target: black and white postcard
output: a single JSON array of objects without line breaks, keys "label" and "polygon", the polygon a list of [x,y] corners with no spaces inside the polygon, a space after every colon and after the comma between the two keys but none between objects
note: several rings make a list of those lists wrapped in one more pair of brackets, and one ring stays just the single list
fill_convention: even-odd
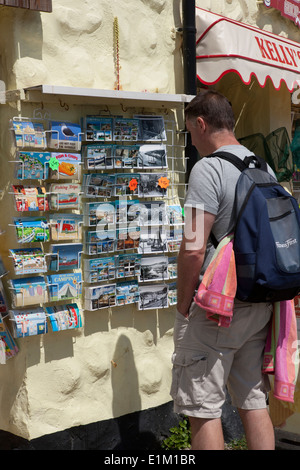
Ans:
[{"label": "black and white postcard", "polygon": [[164,120],[163,116],[155,115],[135,115],[134,117],[138,119],[139,125],[138,140],[145,141],[166,141],[166,133]]},{"label": "black and white postcard", "polygon": [[141,227],[140,238],[139,243],[138,252],[142,254],[149,254],[164,253],[168,251],[167,238],[165,230],[161,227],[156,227],[150,226],[152,227]]},{"label": "black and white postcard", "polygon": [[140,177],[139,181],[138,192],[139,197],[161,197],[166,196],[167,192],[168,183],[169,181],[166,173],[154,173],[140,173]]},{"label": "black and white postcard", "polygon": [[168,307],[168,285],[162,284],[153,284],[151,285],[140,285],[139,288],[140,297],[138,306],[139,310],[150,309],[164,308]]},{"label": "black and white postcard", "polygon": [[166,145],[162,144],[149,144],[145,145],[140,145],[138,152],[136,166],[139,168],[146,168],[144,169],[153,168],[167,168],[167,154]]},{"label": "black and white postcard", "polygon": [[149,256],[151,257],[141,257],[141,268],[139,278],[139,282],[152,281],[156,281],[165,280],[169,279],[168,266],[168,257],[162,256],[155,257]]}]

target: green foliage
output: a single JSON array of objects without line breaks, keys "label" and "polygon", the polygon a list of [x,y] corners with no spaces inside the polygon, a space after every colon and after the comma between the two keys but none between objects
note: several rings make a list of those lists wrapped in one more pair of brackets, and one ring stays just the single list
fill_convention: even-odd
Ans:
[{"label": "green foliage", "polygon": [[190,448],[191,444],[191,434],[189,422],[188,418],[184,418],[181,422],[179,422],[178,426],[170,429],[171,435],[162,442],[162,447],[167,450],[180,450]]},{"label": "green foliage", "polygon": [[[170,436],[162,442],[162,448],[168,450],[181,450],[190,448],[191,444],[191,434],[189,420],[185,417],[178,425],[177,427],[172,427],[170,430]],[[235,439],[225,444],[225,450],[247,450],[247,445],[245,437],[240,438],[242,439]]]},{"label": "green foliage", "polygon": [[247,445],[245,437],[240,438],[242,439],[235,439],[231,441],[227,444],[225,444],[225,450],[247,450]]}]

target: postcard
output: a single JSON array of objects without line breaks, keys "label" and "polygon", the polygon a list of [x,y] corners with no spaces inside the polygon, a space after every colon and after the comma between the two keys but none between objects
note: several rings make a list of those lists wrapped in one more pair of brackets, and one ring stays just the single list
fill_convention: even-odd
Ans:
[{"label": "postcard", "polygon": [[138,192],[139,197],[162,197],[167,195],[167,189],[169,185],[169,181],[167,173],[154,173],[140,173]]},{"label": "postcard", "polygon": [[114,191],[114,182],[115,178],[114,175],[102,173],[91,173],[89,174],[84,174],[83,178],[83,182],[82,184],[84,192],[85,197],[92,198],[96,198],[100,197],[104,198],[111,197]]},{"label": "postcard", "polygon": [[96,231],[90,231],[86,232],[86,248],[87,254],[92,255],[114,252],[115,248],[116,230],[98,230]]},{"label": "postcard", "polygon": [[142,257],[140,263],[140,268],[141,266],[140,272],[139,279],[138,277],[139,282],[165,280],[169,279],[168,264],[168,257],[164,256],[154,257],[148,256],[150,257]]},{"label": "postcard", "polygon": [[51,159],[49,163],[50,169],[50,179],[65,180],[67,179],[72,180],[80,180],[81,176],[81,153],[51,153]]},{"label": "postcard", "polygon": [[152,168],[156,169],[157,168],[167,168],[167,154],[166,145],[160,144],[162,145],[156,144],[150,144],[146,145],[141,145],[139,148],[137,157],[136,162],[136,166],[139,168],[146,168],[144,169]]},{"label": "postcard", "polygon": [[163,141],[167,140],[165,127],[164,120],[163,116],[153,115],[135,115],[134,118],[138,119],[139,123],[138,140],[145,141]]},{"label": "postcard", "polygon": [[48,330],[47,320],[45,312],[43,308],[33,308],[35,309],[17,310],[12,310],[9,312],[10,318],[12,321],[13,329],[13,333],[15,338],[19,338],[31,336],[35,335],[46,334]]},{"label": "postcard", "polygon": [[168,296],[169,306],[176,305],[177,303],[177,286],[176,282],[174,282],[168,284]]},{"label": "postcard", "polygon": [[3,284],[1,278],[0,279],[0,317],[2,313],[3,314],[7,313],[8,309],[7,308],[7,304],[8,306],[7,300],[4,289]]},{"label": "postcard", "polygon": [[85,279],[87,283],[93,283],[116,278],[115,277],[115,261],[114,257],[101,257],[103,258],[84,259]]},{"label": "postcard", "polygon": [[51,253],[49,266],[49,270],[54,271],[58,271],[74,269],[79,269],[81,266],[81,260],[83,248],[83,245],[79,243],[73,243],[71,244],[60,244],[51,246]]},{"label": "postcard", "polygon": [[115,177],[115,196],[136,195],[138,195],[139,191],[138,189],[139,187],[139,179],[140,175],[137,173],[118,173]]},{"label": "postcard", "polygon": [[48,301],[47,290],[45,281],[43,276],[34,277],[15,279],[9,280],[10,290],[14,307],[25,307],[25,306],[43,303]]},{"label": "postcard", "polygon": [[169,279],[172,279],[177,278],[177,256],[173,257],[169,257],[168,260],[168,271]]},{"label": "postcard", "polygon": [[50,209],[53,210],[76,209],[80,209],[81,197],[81,185],[76,183],[54,183],[50,185],[49,193],[50,191]]},{"label": "postcard", "polygon": [[113,129],[113,119],[108,117],[87,115],[83,120],[83,128],[84,126],[86,140],[101,141],[112,141]]},{"label": "postcard", "polygon": [[41,123],[22,119],[24,120],[13,119],[12,123],[15,139],[15,143],[17,148],[23,148],[27,147],[38,148],[46,148],[46,141],[44,125]]},{"label": "postcard", "polygon": [[166,211],[167,210],[168,221],[170,225],[174,225],[183,224],[184,222],[183,214],[183,210],[180,205],[167,205]]},{"label": "postcard", "polygon": [[140,267],[141,255],[134,253],[132,254],[126,253],[124,254],[117,255],[113,258],[115,258],[115,262],[116,278],[123,278],[135,276],[140,274]]},{"label": "postcard", "polygon": [[140,238],[139,243],[138,252],[142,254],[151,254],[160,253],[160,252],[164,253],[168,251],[167,236],[166,232],[164,228],[159,226],[152,226],[150,227],[141,227]]},{"label": "postcard", "polygon": [[115,208],[116,224],[123,224],[123,228],[129,224],[133,227],[140,224],[140,217],[141,205],[139,200],[130,200],[126,198],[120,198],[114,202]]},{"label": "postcard", "polygon": [[139,291],[140,297],[138,306],[139,310],[152,309],[164,308],[168,307],[168,285],[164,284],[153,284],[151,285],[139,285]]},{"label": "postcard", "polygon": [[135,145],[134,146],[116,145],[114,151],[114,167],[117,168],[133,168],[137,167],[137,162],[139,150],[139,146]]},{"label": "postcard", "polygon": [[47,219],[43,218],[24,217],[22,218],[14,218],[14,224],[16,228],[17,239],[18,243],[46,242],[50,240],[49,223],[48,225]]},{"label": "postcard", "polygon": [[80,124],[60,121],[52,121],[50,124],[50,132],[49,147],[55,149],[75,150],[80,151],[81,147],[82,133]]},{"label": "postcard", "polygon": [[32,211],[48,211],[49,209],[48,196],[44,187],[25,187],[22,185],[12,185],[16,206],[17,211],[21,212]]},{"label": "postcard", "polygon": [[110,307],[116,306],[116,284],[110,284],[106,285],[101,285],[93,287],[85,287],[85,308],[90,311]]},{"label": "postcard", "polygon": [[153,201],[149,202],[144,202],[139,205],[140,210],[139,221],[141,226],[163,225],[167,225],[168,222],[165,203],[162,201]]},{"label": "postcard", "polygon": [[105,229],[105,226],[115,224],[115,206],[111,203],[94,202],[92,203],[86,203],[84,206],[84,224],[87,226],[97,226],[100,230],[101,228]]},{"label": "postcard", "polygon": [[82,327],[82,319],[80,311],[76,303],[69,304],[61,305],[50,307],[46,307],[46,311],[49,317],[52,329],[54,332],[72,329],[77,329]]},{"label": "postcard", "polygon": [[10,249],[9,252],[13,259],[14,266],[14,270],[16,275],[28,274],[39,273],[43,273],[47,271],[47,266],[45,256],[40,248],[26,248],[22,249]]},{"label": "postcard", "polygon": [[172,252],[177,251],[179,251],[183,235],[183,227],[181,226],[175,226],[169,228],[167,235],[168,251]]},{"label": "postcard", "polygon": [[112,145],[98,144],[92,144],[88,145],[85,145],[83,151],[85,162],[85,168],[89,170],[108,169],[113,168],[113,151],[114,147]]},{"label": "postcard", "polygon": [[116,304],[119,305],[125,305],[129,304],[136,303],[139,301],[139,289],[138,282],[134,280],[130,281],[118,282],[116,285]]},{"label": "postcard", "polygon": [[9,330],[6,326],[0,313],[0,339],[4,345],[3,357],[1,362],[0,363],[4,364],[9,359],[15,357],[19,350]]},{"label": "postcard", "polygon": [[138,139],[139,121],[136,119],[125,118],[119,117],[115,117],[114,122],[113,139],[116,141],[135,141]]},{"label": "postcard", "polygon": [[4,276],[4,275],[8,273],[8,270],[6,269],[1,256],[0,257],[0,278]]},{"label": "postcard", "polygon": [[52,241],[80,240],[82,236],[82,229],[83,219],[82,215],[78,214],[51,214],[50,219],[51,235]]},{"label": "postcard", "polygon": [[47,179],[49,174],[49,163],[51,156],[51,152],[34,152],[20,151],[16,153],[16,179]]},{"label": "postcard", "polygon": [[117,229],[117,238],[116,245],[117,243],[116,249],[119,251],[125,250],[134,249],[139,247],[140,232],[140,228],[139,226],[135,226],[133,227],[121,228]]},{"label": "postcard", "polygon": [[82,277],[80,272],[78,273],[67,273],[55,274],[47,276],[47,279],[49,291],[49,301],[54,301],[67,299],[80,297],[82,290]]}]

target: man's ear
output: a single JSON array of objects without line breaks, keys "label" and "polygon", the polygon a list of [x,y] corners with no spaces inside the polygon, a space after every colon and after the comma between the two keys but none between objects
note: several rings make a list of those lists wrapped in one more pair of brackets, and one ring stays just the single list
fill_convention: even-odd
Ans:
[{"label": "man's ear", "polygon": [[207,127],[205,122],[203,118],[199,116],[198,115],[196,122],[197,127],[200,132],[204,132],[206,130],[206,126]]}]

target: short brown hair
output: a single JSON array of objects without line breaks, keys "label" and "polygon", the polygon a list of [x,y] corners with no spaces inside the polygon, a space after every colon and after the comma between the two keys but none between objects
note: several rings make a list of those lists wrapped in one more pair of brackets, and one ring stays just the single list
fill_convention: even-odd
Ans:
[{"label": "short brown hair", "polygon": [[235,124],[234,114],[230,103],[227,98],[218,92],[213,90],[206,90],[199,93],[187,106],[185,110],[185,116],[189,119],[200,117],[204,119],[209,126],[215,130],[220,130],[225,129],[233,131]]}]

